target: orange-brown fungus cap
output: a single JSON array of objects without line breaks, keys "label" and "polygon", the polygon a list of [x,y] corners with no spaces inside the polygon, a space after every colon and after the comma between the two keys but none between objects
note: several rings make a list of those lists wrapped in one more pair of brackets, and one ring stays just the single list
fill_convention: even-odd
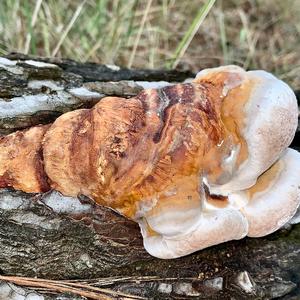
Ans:
[{"label": "orange-brown fungus cap", "polygon": [[[79,194],[85,194],[101,204],[108,205],[131,217],[135,216],[138,202],[176,187],[181,182],[192,176],[198,176],[202,173],[204,165],[203,157],[218,143],[223,140],[223,131],[220,119],[220,111],[222,100],[219,96],[221,87],[206,83],[204,84],[180,84],[156,90],[145,90],[136,97],[131,99],[125,99],[110,97],[101,100],[93,109],[70,112],[57,119],[45,136],[44,145],[45,169],[51,181],[51,186],[65,194],[75,196]],[[196,180],[192,189],[198,194],[199,180]]]},{"label": "orange-brown fungus cap", "polygon": [[0,187],[10,187],[30,193],[44,192],[50,189],[47,181],[47,177],[44,171],[43,161],[42,144],[43,137],[49,126],[38,126],[24,131],[20,131],[0,138]]},{"label": "orange-brown fungus cap", "polygon": [[299,182],[300,154],[286,150],[294,135],[297,125],[298,109],[295,95],[287,85],[269,73],[262,71],[246,71],[234,65],[200,71],[194,82],[146,90],[131,99],[108,97],[103,99],[91,109],[76,110],[62,115],[50,126],[40,126],[0,138],[0,188],[9,186],[28,192],[46,192],[50,187],[68,196],[86,195],[98,203],[115,209],[138,222],[142,231],[145,247],[152,255],[163,258],[179,257],[209,246],[233,239],[240,239],[246,235],[257,236],[267,234],[277,229],[290,219],[295,212],[300,202]]}]

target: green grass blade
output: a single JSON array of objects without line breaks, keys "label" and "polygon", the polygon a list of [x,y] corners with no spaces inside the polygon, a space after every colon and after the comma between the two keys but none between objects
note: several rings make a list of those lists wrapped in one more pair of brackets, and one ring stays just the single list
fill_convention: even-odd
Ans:
[{"label": "green grass blade", "polygon": [[228,50],[227,43],[226,28],[225,23],[224,16],[223,12],[221,12],[218,17],[219,21],[220,35],[221,44],[223,55],[223,62],[224,64],[228,64],[229,62]]},{"label": "green grass blade", "polygon": [[171,61],[168,62],[166,66],[168,69],[173,68],[175,68],[184,54],[193,38],[204,20],[213,6],[216,0],[207,0],[206,2],[201,8],[198,12],[192,23],[185,34],[175,51]]}]

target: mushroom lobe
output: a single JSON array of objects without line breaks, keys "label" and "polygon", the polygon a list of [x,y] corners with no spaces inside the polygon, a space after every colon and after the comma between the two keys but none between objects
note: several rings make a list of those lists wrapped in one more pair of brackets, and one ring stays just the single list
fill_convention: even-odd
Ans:
[{"label": "mushroom lobe", "polygon": [[61,116],[51,125],[35,127],[0,138],[0,188],[8,186],[28,192],[36,193],[54,189],[69,197],[82,194],[91,198],[98,204],[108,206],[139,223],[143,235],[145,248],[153,255],[162,258],[179,257],[216,244],[246,236],[259,236],[271,233],[279,228],[293,216],[299,204],[299,175],[300,156],[297,152],[287,149],[296,131],[298,110],[295,96],[287,85],[272,75],[263,71],[246,71],[235,65],[200,71],[193,82],[154,89],[147,89],[131,99],[108,97],[103,99],[92,108],[72,111]]},{"label": "mushroom lobe", "polygon": [[288,222],[295,214],[300,202],[300,180],[299,176],[300,172],[300,153],[289,148],[284,153],[274,165],[259,177],[255,185],[248,189],[235,194],[229,195],[229,198],[236,198],[243,197],[247,199],[247,205],[246,205],[240,209],[241,211],[248,221],[249,225],[249,230],[247,235],[251,237],[260,237],[274,232]]}]

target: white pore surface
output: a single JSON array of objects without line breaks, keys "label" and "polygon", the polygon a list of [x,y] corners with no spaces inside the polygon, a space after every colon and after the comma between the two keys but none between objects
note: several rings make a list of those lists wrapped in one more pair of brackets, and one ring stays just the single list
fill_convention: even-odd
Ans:
[{"label": "white pore surface", "polygon": [[297,101],[295,95],[289,86],[271,74],[264,71],[252,71],[246,72],[229,66],[230,69],[245,73],[249,79],[253,79],[258,81],[251,93],[250,98],[246,105],[245,110],[246,116],[245,127],[242,132],[242,134],[248,146],[248,159],[234,172],[232,177],[226,184],[220,185],[215,185],[208,183],[211,194],[227,195],[231,192],[245,189],[250,187],[255,184],[257,177],[270,167],[281,155],[291,142],[294,136],[298,122],[298,110]]},{"label": "white pore surface", "polygon": [[247,235],[248,229],[248,223],[244,216],[237,210],[224,209],[222,210],[215,210],[199,214],[199,219],[197,224],[187,232],[185,234],[174,237],[167,237],[162,235],[154,236],[148,236],[142,229],[142,233],[144,238],[144,248],[152,255],[159,258],[167,259],[181,257],[210,246],[231,240],[240,239]]},{"label": "white pore surface", "polygon": [[200,212],[200,199],[199,201],[199,207],[189,208],[190,209],[179,210],[178,207],[168,207],[168,209],[163,209],[160,213],[153,216],[147,214],[147,222],[152,229],[158,233],[162,234],[165,236],[175,236],[184,234],[187,232],[197,224],[198,224]]},{"label": "white pore surface", "polygon": [[[249,231],[248,236],[255,237],[265,236],[277,230],[289,221],[296,214],[300,201],[300,153],[295,150],[289,148],[280,159],[280,161],[283,165],[283,169],[268,189],[256,194],[250,199],[248,204],[244,207],[240,209],[249,222]],[[247,197],[244,191],[237,194],[229,195],[229,198]]]}]

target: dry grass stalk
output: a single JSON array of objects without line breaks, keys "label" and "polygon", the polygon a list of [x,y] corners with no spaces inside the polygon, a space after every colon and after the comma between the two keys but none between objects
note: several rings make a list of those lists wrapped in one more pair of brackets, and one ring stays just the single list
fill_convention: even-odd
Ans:
[{"label": "dry grass stalk", "polygon": [[51,280],[42,279],[25,277],[11,276],[4,276],[0,275],[0,280],[10,282],[22,286],[38,288],[41,288],[45,293],[50,292],[71,293],[91,299],[103,300],[124,299],[145,299],[145,298],[127,294],[125,293],[114,291],[109,289],[99,288],[86,283],[78,283],[69,281]]}]

